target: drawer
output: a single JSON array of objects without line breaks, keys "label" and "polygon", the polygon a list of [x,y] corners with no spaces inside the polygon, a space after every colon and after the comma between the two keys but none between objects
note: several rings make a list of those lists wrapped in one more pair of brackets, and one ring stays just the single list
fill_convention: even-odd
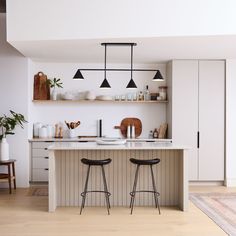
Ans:
[{"label": "drawer", "polygon": [[41,149],[42,148],[46,148],[53,144],[55,142],[32,142],[32,146],[33,150],[35,148],[40,148]]},{"label": "drawer", "polygon": [[49,165],[48,158],[40,157],[35,157],[34,159],[33,157],[32,164],[32,168],[48,168]]},{"label": "drawer", "polygon": [[43,168],[41,169],[32,169],[32,181],[39,182],[44,181],[48,181],[48,173],[49,171]]},{"label": "drawer", "polygon": [[32,156],[33,158],[38,157],[48,157],[49,153],[48,155],[48,150],[46,149],[47,150],[43,149],[32,149]]}]

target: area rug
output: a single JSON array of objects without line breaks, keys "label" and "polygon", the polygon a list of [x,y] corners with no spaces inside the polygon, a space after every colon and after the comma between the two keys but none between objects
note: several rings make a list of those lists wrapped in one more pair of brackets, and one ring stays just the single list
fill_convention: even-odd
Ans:
[{"label": "area rug", "polygon": [[190,196],[190,200],[201,210],[209,217],[220,227],[229,235],[234,236],[236,236],[236,193],[191,193]]},{"label": "area rug", "polygon": [[30,196],[48,196],[48,187],[44,186],[45,187],[30,187],[28,194]]}]

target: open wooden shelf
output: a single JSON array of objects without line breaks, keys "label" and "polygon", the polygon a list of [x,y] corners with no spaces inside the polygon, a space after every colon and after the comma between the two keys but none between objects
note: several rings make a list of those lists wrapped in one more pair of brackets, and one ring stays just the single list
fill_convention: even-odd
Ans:
[{"label": "open wooden shelf", "polygon": [[107,100],[32,100],[33,102],[38,103],[168,103],[168,101],[167,100],[161,101],[156,100],[146,101],[123,101]]}]

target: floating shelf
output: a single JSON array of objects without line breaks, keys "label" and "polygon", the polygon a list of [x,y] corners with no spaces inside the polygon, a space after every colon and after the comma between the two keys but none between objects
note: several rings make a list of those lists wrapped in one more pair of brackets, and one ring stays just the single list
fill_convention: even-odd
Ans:
[{"label": "floating shelf", "polygon": [[107,100],[32,100],[33,102],[38,103],[168,103],[168,101],[167,100],[161,101],[156,100],[146,101],[123,101]]}]

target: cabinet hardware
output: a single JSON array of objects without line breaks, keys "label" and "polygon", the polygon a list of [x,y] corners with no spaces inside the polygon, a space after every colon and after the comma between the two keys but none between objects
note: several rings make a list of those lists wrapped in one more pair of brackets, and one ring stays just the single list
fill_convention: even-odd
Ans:
[{"label": "cabinet hardware", "polygon": [[44,157],[45,159],[49,159],[49,157]]},{"label": "cabinet hardware", "polygon": [[50,169],[46,168],[44,170],[48,171]]},{"label": "cabinet hardware", "polygon": [[44,148],[44,150],[48,150],[48,148]]},{"label": "cabinet hardware", "polygon": [[47,143],[53,143],[55,141],[44,141]]}]

